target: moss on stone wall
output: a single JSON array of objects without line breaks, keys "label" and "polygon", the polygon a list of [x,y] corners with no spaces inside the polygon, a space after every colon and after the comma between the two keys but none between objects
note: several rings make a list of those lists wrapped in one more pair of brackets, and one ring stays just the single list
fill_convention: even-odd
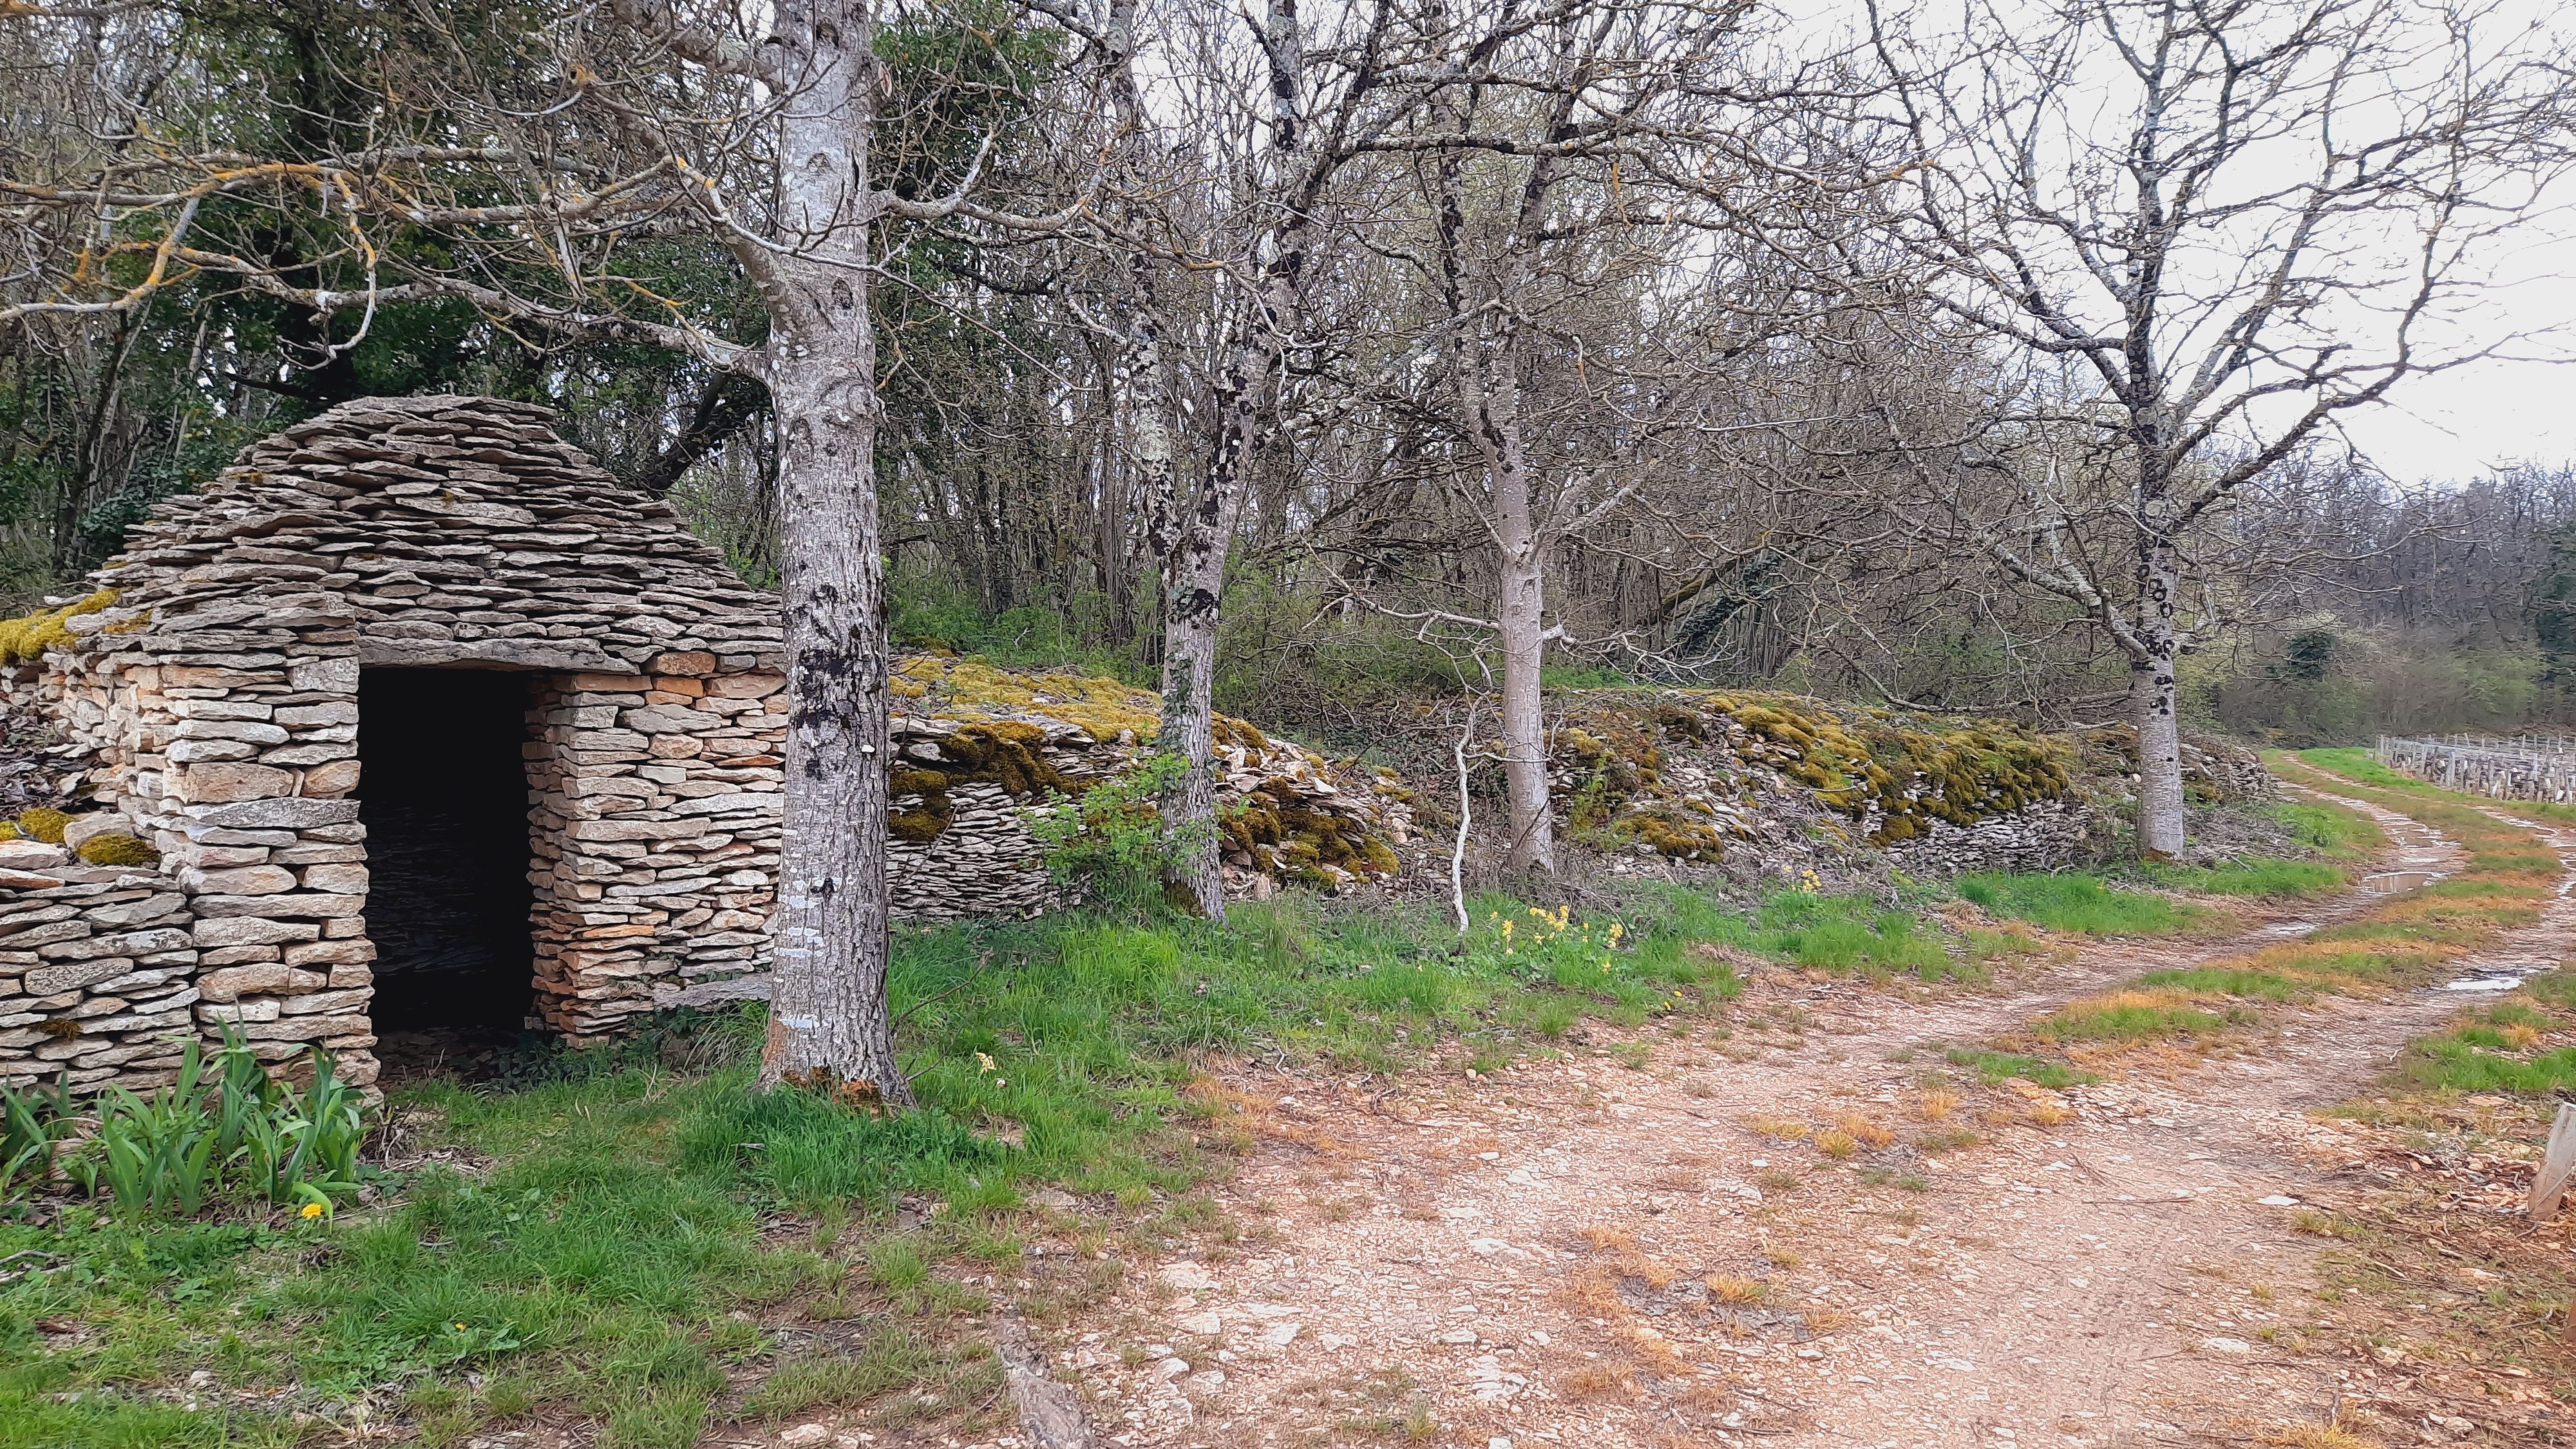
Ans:
[{"label": "moss on stone wall", "polygon": [[1221,817],[1220,828],[1229,845],[1256,863],[1272,866],[1291,879],[1322,885],[1332,883],[1317,867],[1328,865],[1353,874],[1376,876],[1394,873],[1402,864],[1391,848],[1351,820],[1319,808],[1285,781],[1273,781],[1247,794]]},{"label": "moss on stone wall", "polygon": [[74,817],[58,809],[40,806],[25,810],[13,821],[20,836],[51,844],[62,844],[66,828]]},{"label": "moss on stone wall", "polygon": [[1570,700],[1552,751],[1559,770],[1570,770],[1577,782],[1569,797],[1569,825],[1647,844],[1661,854],[1680,859],[1715,859],[1727,834],[1708,807],[1680,795],[1666,782],[1674,751],[1693,755],[1714,788],[1736,788],[1730,765],[1759,764],[1811,792],[1822,806],[1855,822],[1872,822],[1872,843],[1890,845],[1927,834],[1934,819],[1962,826],[2069,793],[2069,750],[2017,726],[1988,721],[1952,726],[1905,720],[1887,711],[1842,711],[1814,700],[1680,689],[1647,693],[1631,690],[1589,691]]},{"label": "moss on stone wall", "polygon": [[926,712],[939,715],[1040,714],[1076,725],[1099,741],[1149,742],[1160,723],[1160,696],[1107,676],[1086,676],[1063,670],[1008,669],[971,656],[924,654],[904,658],[893,671],[890,687],[897,698],[921,701]]},{"label": "moss on stone wall", "polygon": [[0,663],[35,662],[49,647],[73,647],[76,637],[67,628],[68,619],[100,612],[114,603],[118,596],[114,590],[100,590],[55,609],[39,611],[0,623]]},{"label": "moss on stone wall", "polygon": [[[1039,804],[1049,793],[1079,794],[1084,782],[1069,778],[1045,757],[1048,722],[1070,723],[1107,751],[1095,756],[1101,768],[1118,768],[1150,751],[1158,731],[1161,701],[1156,693],[1107,677],[1044,669],[1009,669],[978,658],[932,653],[899,661],[889,682],[900,712],[954,724],[953,732],[935,737],[939,759],[900,758],[890,778],[889,830],[896,838],[927,846],[955,825],[954,790],[968,782],[990,782],[1021,802]],[[1249,722],[1218,714],[1210,723],[1221,775],[1245,794],[1226,809],[1222,825],[1231,864],[1330,886],[1351,875],[1387,875],[1402,868],[1395,851],[1358,819],[1304,794],[1298,782],[1327,784],[1304,751],[1282,746]],[[1369,787],[1382,798],[1406,799],[1380,775]],[[1079,739],[1059,738],[1059,745],[1083,746]]]},{"label": "moss on stone wall", "polygon": [[1047,732],[1037,725],[1011,719],[969,722],[934,742],[943,758],[928,762],[907,759],[889,775],[889,794],[895,801],[918,796],[919,804],[889,814],[889,830],[896,838],[923,844],[938,838],[955,820],[951,791],[970,782],[995,783],[1016,798],[1034,801],[1049,793],[1076,794],[1076,783],[1047,761],[1042,752]]},{"label": "moss on stone wall", "polygon": [[129,834],[105,833],[87,839],[75,852],[80,859],[92,865],[107,866],[156,866],[160,859],[160,852],[144,840]]}]

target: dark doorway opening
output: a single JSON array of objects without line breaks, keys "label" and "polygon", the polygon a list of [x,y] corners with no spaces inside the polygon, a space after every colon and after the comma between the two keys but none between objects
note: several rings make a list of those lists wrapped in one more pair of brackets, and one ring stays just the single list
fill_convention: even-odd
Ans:
[{"label": "dark doorway opening", "polygon": [[423,1042],[415,1034],[476,1037],[514,1036],[525,1028],[533,997],[530,801],[523,753],[528,675],[500,671],[370,668],[361,672],[358,742],[362,766],[359,793],[370,875],[366,921],[377,951],[372,1016],[382,1056],[399,1057],[424,1047],[440,1055],[465,1041]]}]

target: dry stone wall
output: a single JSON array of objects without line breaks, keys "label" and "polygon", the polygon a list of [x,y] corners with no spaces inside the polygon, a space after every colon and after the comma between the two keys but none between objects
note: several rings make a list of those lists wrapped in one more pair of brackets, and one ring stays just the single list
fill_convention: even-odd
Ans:
[{"label": "dry stone wall", "polygon": [[1794,872],[1838,854],[1872,848],[1889,852],[1904,869],[1920,873],[2051,868],[2080,857],[2087,841],[2086,811],[2071,775],[2072,752],[2063,744],[2009,724],[1919,719],[1799,697],[1678,689],[1585,691],[1566,695],[1550,755],[1552,785],[1572,831],[1610,849],[1615,871],[1625,855],[1701,863],[1748,854],[1765,870]]},{"label": "dry stone wall", "polygon": [[[923,654],[903,661],[895,674],[892,881],[897,913],[920,918],[1029,915],[1062,903],[1029,826],[1031,811],[1131,773],[1151,755],[1160,702],[1154,693],[1110,679],[1053,670],[1009,670],[982,661]],[[1336,761],[1228,718],[1214,731],[1224,868],[1232,892],[1257,895],[1285,881],[1332,890],[1395,874],[1402,862],[1395,852],[1415,839],[1410,799],[1388,773]]]}]

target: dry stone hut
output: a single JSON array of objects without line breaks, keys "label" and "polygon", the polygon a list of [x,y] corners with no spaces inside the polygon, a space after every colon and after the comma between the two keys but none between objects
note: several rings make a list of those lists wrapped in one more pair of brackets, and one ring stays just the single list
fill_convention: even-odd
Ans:
[{"label": "dry stone hut", "polygon": [[129,833],[159,850],[158,866],[95,864],[40,841],[0,842],[0,1074],[144,1077],[175,1055],[172,1027],[232,1025],[277,1060],[321,1043],[363,1080],[377,1030],[536,1020],[575,1039],[598,1037],[682,987],[756,972],[764,963],[780,819],[783,686],[774,598],[745,586],[658,501],[623,487],[552,432],[544,409],[480,399],[424,397],[350,403],[256,445],[202,493],[166,500],[92,580],[96,592],[8,638],[11,704],[49,719],[81,757],[96,813],[75,820],[68,847]]},{"label": "dry stone hut", "polygon": [[[372,1079],[378,1032],[536,1023],[580,1042],[604,1037],[649,1009],[764,995],[779,830],[784,697],[775,597],[746,587],[658,501],[622,487],[551,431],[546,410],[482,399],[430,397],[352,402],[254,446],[202,493],[166,500],[76,601],[0,628],[0,681],[11,718],[61,738],[41,759],[0,757],[0,796],[48,795],[82,813],[25,815],[38,838],[0,839],[0,1081],[148,1082],[172,1069],[186,1037],[237,1029],[275,1063],[326,1046],[357,1081]],[[1031,913],[1055,901],[1025,807],[1119,775],[1150,745],[1156,698],[1114,682],[923,656],[897,670],[891,874],[897,912],[918,917]],[[1410,825],[1404,796],[1377,777],[1228,721],[1222,737],[1230,880],[1256,893],[1278,877],[1331,886],[1391,872]]]}]

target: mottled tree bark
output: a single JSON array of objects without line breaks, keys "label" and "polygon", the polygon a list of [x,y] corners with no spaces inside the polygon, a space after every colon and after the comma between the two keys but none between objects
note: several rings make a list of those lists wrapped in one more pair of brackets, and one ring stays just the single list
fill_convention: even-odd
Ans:
[{"label": "mottled tree bark", "polygon": [[1184,762],[1158,802],[1164,840],[1166,895],[1175,906],[1218,919],[1225,912],[1215,804],[1217,782],[1213,751],[1213,689],[1225,568],[1244,497],[1245,476],[1263,412],[1259,393],[1278,357],[1278,340],[1256,336],[1237,345],[1221,380],[1216,407],[1217,441],[1195,496],[1175,521],[1172,546],[1165,552],[1165,632],[1159,748]]},{"label": "mottled tree bark", "polygon": [[1163,551],[1165,593],[1163,691],[1159,746],[1185,763],[1158,801],[1166,849],[1165,889],[1173,904],[1221,919],[1224,905],[1215,803],[1212,696],[1225,569],[1258,449],[1276,413],[1276,372],[1303,316],[1304,261],[1313,240],[1315,194],[1335,159],[1312,145],[1298,108],[1304,58],[1295,0],[1269,0],[1261,36],[1269,85],[1268,145],[1277,177],[1260,210],[1269,218],[1249,252],[1254,268],[1249,312],[1216,372],[1206,465],[1193,499],[1173,520],[1170,546]]},{"label": "mottled tree bark", "polygon": [[1555,863],[1543,701],[1545,567],[1549,541],[1534,519],[1531,475],[1522,423],[1517,331],[1508,331],[1490,368],[1479,358],[1460,366],[1460,391],[1470,411],[1487,475],[1498,573],[1495,623],[1502,648],[1504,669],[1500,713],[1510,834],[1506,868],[1523,875],[1554,875]]},{"label": "mottled tree bark", "polygon": [[908,1105],[912,1096],[897,1062],[887,993],[888,907],[886,844],[888,717],[882,562],[872,459],[880,412],[866,294],[874,18],[869,0],[797,0],[780,11],[781,77],[791,91],[781,118],[781,247],[735,246],[758,283],[772,320],[766,373],[780,432],[783,611],[789,698],[785,815],[776,916],[774,989],[759,1080],[822,1087],[855,1099]]},{"label": "mottled tree bark", "polygon": [[2137,614],[2131,653],[2132,705],[2139,749],[2139,779],[2137,799],[2137,850],[2142,858],[2164,859],[2179,855],[2185,844],[2184,794],[2181,770],[2176,661],[2178,646],[2176,619],[2180,574],[2176,548],[2152,527],[2142,527],[2139,542]]}]

